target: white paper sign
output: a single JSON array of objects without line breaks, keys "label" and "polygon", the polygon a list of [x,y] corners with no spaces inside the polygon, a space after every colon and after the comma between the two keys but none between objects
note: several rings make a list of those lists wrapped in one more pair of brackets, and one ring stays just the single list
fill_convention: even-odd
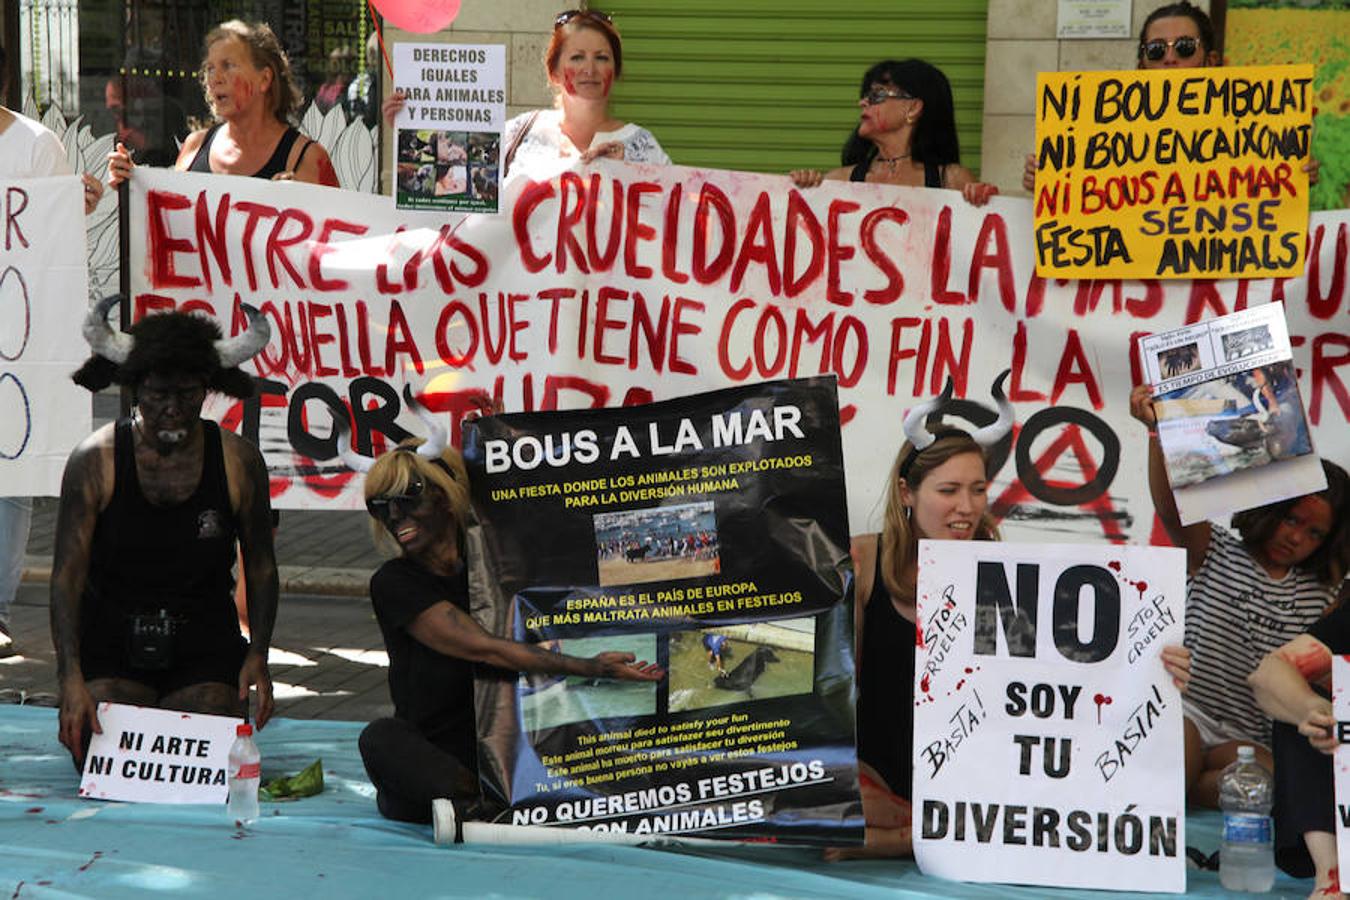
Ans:
[{"label": "white paper sign", "polygon": [[1184,551],[1133,546],[1050,545],[923,540],[919,548],[918,619],[922,639],[916,650],[913,823],[916,858],[924,873],[957,880],[1126,890],[1185,891],[1185,806],[1181,699],[1159,657],[1164,645],[1181,644],[1184,628]]},{"label": "white paper sign", "polygon": [[1350,722],[1350,656],[1334,655],[1332,659],[1332,693],[1333,713],[1336,720],[1338,737],[1342,742],[1336,748],[1334,755],[1334,788],[1336,808],[1336,831],[1338,860],[1350,860],[1350,744],[1340,737],[1342,724]]},{"label": "white paper sign", "polygon": [[97,711],[102,734],[94,734],[87,753],[79,796],[98,799],[179,804],[218,804],[226,801],[228,791],[227,776],[229,751],[239,718],[189,713],[102,702]]},{"label": "white paper sign", "polygon": [[89,352],[77,328],[87,308],[88,294],[83,213],[83,185],[76,175],[0,181],[0,496],[56,496],[67,455],[92,429],[90,394],[69,378]]},{"label": "white paper sign", "polygon": [[1063,39],[1127,38],[1131,36],[1130,25],[1131,3],[1127,0],[1058,0],[1056,38]]},{"label": "white paper sign", "polygon": [[394,184],[397,208],[432,210],[498,213],[502,135],[505,123],[505,46],[397,43],[392,50],[396,89],[403,93],[407,102],[395,120]]}]

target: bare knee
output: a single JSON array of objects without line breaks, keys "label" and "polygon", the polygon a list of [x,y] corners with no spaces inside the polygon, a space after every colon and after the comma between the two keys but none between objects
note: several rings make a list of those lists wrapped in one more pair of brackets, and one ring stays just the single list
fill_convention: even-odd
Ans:
[{"label": "bare knee", "polygon": [[161,708],[179,711],[235,717],[243,717],[246,708],[238,695],[238,686],[212,682],[206,682],[183,687],[164,695],[158,704]]}]

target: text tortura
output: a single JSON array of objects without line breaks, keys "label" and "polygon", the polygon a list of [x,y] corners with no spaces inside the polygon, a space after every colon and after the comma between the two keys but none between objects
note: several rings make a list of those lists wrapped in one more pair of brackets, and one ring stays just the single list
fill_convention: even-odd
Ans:
[{"label": "text tortura", "polygon": [[[576,432],[538,437],[530,435],[509,439],[490,438],[484,441],[485,471],[492,475],[513,469],[531,470],[542,465],[561,467],[573,464],[589,465],[602,459],[600,436],[592,429],[582,429]],[[797,405],[774,406],[771,410],[752,409],[745,415],[738,409],[712,417],[709,436],[713,448],[740,446],[759,441],[769,442],[782,440],[788,436],[804,439],[805,435],[800,425],[802,414]],[[692,420],[684,417],[676,422],[648,424],[645,447],[628,426],[619,425],[608,442],[607,461],[638,458],[645,455],[660,456],[705,449],[705,440]]]}]

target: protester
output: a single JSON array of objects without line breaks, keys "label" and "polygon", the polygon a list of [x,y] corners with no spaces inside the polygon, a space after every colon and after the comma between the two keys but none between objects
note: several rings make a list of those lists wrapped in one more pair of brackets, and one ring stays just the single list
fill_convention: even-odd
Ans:
[{"label": "protester", "polygon": [[[38,122],[0,105],[0,178],[23,178],[73,174],[63,144],[55,134]],[[11,656],[15,651],[11,635],[9,610],[20,584],[26,548],[31,525],[32,503],[29,497],[0,497],[0,658]],[[84,174],[84,213],[92,213],[103,193],[103,187],[97,179]],[[0,45],[0,98],[5,96],[8,70],[4,48]]]},{"label": "protester", "polygon": [[[507,121],[503,139],[506,152],[502,171],[552,171],[560,159],[578,159],[585,163],[602,156],[641,163],[670,164],[671,160],[651,133],[635,124],[623,122],[610,116],[609,105],[612,84],[622,75],[622,46],[620,36],[609,16],[597,10],[568,10],[557,16],[544,59],[547,77],[556,94],[555,108],[521,114]],[[384,103],[385,120],[391,124],[406,102],[403,94],[395,91]]]},{"label": "protester", "polygon": [[841,167],[822,174],[815,170],[794,170],[789,176],[798,187],[813,187],[825,180],[842,180],[960,190],[967,201],[978,206],[999,192],[995,185],[976,181],[970,171],[959,164],[959,146],[951,87],[945,75],[933,65],[918,59],[880,61],[865,72],[860,89],[860,121],[843,147]]},{"label": "protester", "polygon": [[[1149,14],[1141,28],[1137,50],[1137,68],[1143,70],[1221,66],[1222,61],[1216,47],[1214,27],[1207,13],[1188,2],[1183,1],[1158,7]],[[1034,192],[1035,178],[1038,168],[1036,154],[1027,154],[1022,181],[1023,190]],[[1311,157],[1301,168],[1308,173],[1310,185],[1317,183],[1319,163]]]},{"label": "protester", "polygon": [[[336,173],[325,149],[289,124],[302,99],[292,77],[289,60],[274,32],[267,24],[229,20],[207,34],[201,76],[204,93],[217,124],[189,135],[178,154],[175,169],[238,175],[338,186]],[[109,156],[110,185],[116,186],[129,177],[135,162],[126,144],[119,142]]]},{"label": "protester", "polygon": [[725,635],[713,633],[703,635],[702,643],[707,655],[708,666],[719,675],[723,676],[727,675],[724,664],[724,657],[727,653],[727,647],[728,639]]},{"label": "protester", "polygon": [[[264,316],[248,306],[249,330],[226,341],[214,321],[180,312],[151,315],[132,326],[129,334],[114,333],[105,319],[116,297],[95,305],[83,328],[95,354],[74,375],[76,382],[95,392],[113,383],[132,388],[134,414],[98,429],[72,452],[64,471],[56,532],[50,604],[60,690],[60,740],[82,765],[90,730],[100,732],[95,704],[104,701],[231,716],[246,715],[249,686],[257,687],[256,725],[263,728],[274,709],[267,654],[278,598],[278,578],[271,537],[268,476],[257,447],[200,416],[208,390],[242,398],[253,394],[253,380],[237,367],[265,346],[270,332]],[[236,538],[242,551],[253,636],[247,644],[239,633],[232,598]]]},{"label": "protester", "polygon": [[1316,878],[1310,898],[1342,897],[1338,875],[1333,772],[1331,756],[1339,742],[1332,704],[1328,696],[1331,680],[1332,654],[1350,654],[1350,610],[1343,603],[1303,634],[1266,656],[1248,680],[1262,709],[1275,719],[1273,746],[1275,762],[1275,854],[1277,865],[1295,878]]},{"label": "protester", "polygon": [[1262,659],[1308,629],[1336,597],[1350,561],[1350,480],[1338,465],[1322,460],[1328,484],[1326,490],[1234,514],[1231,525],[1237,533],[1203,522],[1182,526],[1156,433],[1157,420],[1148,385],[1140,385],[1130,396],[1131,413],[1149,428],[1149,486],[1155,510],[1172,543],[1186,550],[1189,581],[1185,618],[1185,643],[1194,656],[1184,721],[1187,797],[1192,804],[1214,808],[1218,806],[1218,781],[1222,770],[1235,759],[1239,744],[1253,744],[1261,764],[1272,767],[1270,722],[1261,712],[1246,679]]},{"label": "protester", "polygon": [[353,469],[368,469],[364,491],[377,543],[396,546],[399,555],[382,565],[371,579],[370,594],[389,657],[389,682],[395,717],[375,720],[360,734],[359,747],[382,816],[402,821],[430,823],[434,799],[451,799],[461,818],[474,816],[479,805],[473,677],[476,663],[504,670],[656,682],[665,676],[659,667],[636,668],[631,653],[606,652],[589,659],[567,656],[542,647],[493,637],[469,615],[469,589],[463,542],[469,507],[468,477],[458,451],[446,447],[444,429],[437,424],[431,440],[411,439],[372,462],[351,453],[349,434],[342,436],[343,458]]}]

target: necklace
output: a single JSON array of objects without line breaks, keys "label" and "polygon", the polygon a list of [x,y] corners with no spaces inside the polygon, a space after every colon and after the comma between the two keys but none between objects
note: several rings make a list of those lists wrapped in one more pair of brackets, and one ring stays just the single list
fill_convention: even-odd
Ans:
[{"label": "necklace", "polygon": [[878,155],[875,160],[886,164],[893,168],[900,162],[911,158],[911,154],[907,153],[905,154],[892,157],[887,157]]}]

